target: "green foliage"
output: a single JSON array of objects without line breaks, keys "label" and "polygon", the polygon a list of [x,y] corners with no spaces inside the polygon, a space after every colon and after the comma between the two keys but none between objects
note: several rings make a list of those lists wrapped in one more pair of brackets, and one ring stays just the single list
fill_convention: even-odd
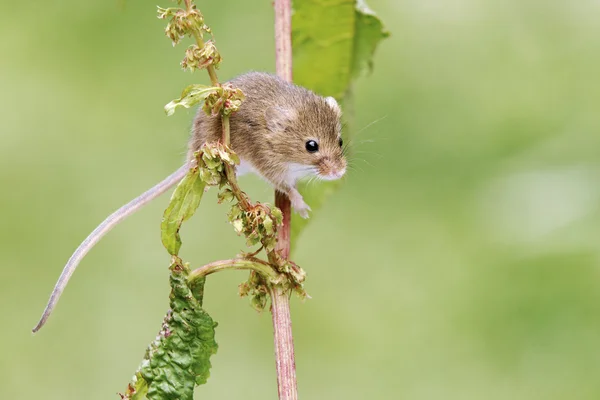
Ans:
[{"label": "green foliage", "polygon": [[213,41],[208,40],[203,47],[200,47],[196,44],[190,45],[186,51],[186,55],[181,63],[182,69],[188,69],[191,71],[208,67],[210,65],[214,65],[217,69],[222,59],[222,58]]},{"label": "green foliage", "polygon": [[[294,305],[294,335],[299,334],[298,372],[302,399],[372,399],[525,400],[600,399],[600,357],[596,349],[600,328],[600,245],[599,155],[600,45],[599,3],[595,1],[387,1],[369,2],[394,33],[377,48],[374,74],[355,85],[359,128],[388,115],[353,139],[363,140],[354,171],[335,195],[336,209],[308,227],[297,250],[310,275],[311,302]],[[160,93],[175,98],[188,83],[208,83],[202,74],[177,73],[180,56],[162,36],[161,21],[142,17],[153,11],[147,2],[69,1],[58,7],[35,7],[31,2],[14,2],[0,17],[3,36],[0,101],[3,111],[0,180],[6,185],[0,203],[4,212],[0,264],[0,294],[4,320],[0,399],[60,399],[113,400],[115,391],[123,391],[163,320],[150,310],[124,309],[129,304],[168,306],[168,273],[151,247],[158,232],[152,209],[166,208],[170,193],[128,221],[91,252],[75,274],[62,308],[38,336],[25,333],[74,242],[104,216],[101,210],[156,181],[163,164],[178,161],[191,120],[183,114],[172,120],[154,111]],[[207,292],[220,298],[218,307],[207,297],[205,307],[218,322],[219,347],[208,384],[196,390],[197,400],[225,398],[251,400],[277,399],[264,358],[267,338],[256,333],[239,340],[240,326],[264,333],[268,315],[257,318],[233,293],[232,280],[247,278],[242,271],[207,278]],[[198,3],[211,24],[227,29],[216,42],[227,57],[221,75],[230,77],[249,68],[272,69],[272,10],[266,2],[233,1]],[[193,261],[214,260],[243,243],[233,233],[193,244],[186,225],[222,226],[226,207],[216,208],[205,196],[201,207],[212,206],[183,223],[181,252]],[[269,200],[273,196],[258,179],[243,179],[242,187]],[[229,323],[211,313],[213,306],[237,321]],[[131,342],[150,326],[147,343]],[[95,162],[108,153],[114,158],[99,169]],[[327,386],[321,378],[329,373],[334,382]],[[240,365],[240,355],[257,367]],[[360,222],[369,218],[367,233]]]},{"label": "green foliage", "polygon": [[[172,115],[177,107],[189,108],[198,104],[203,101],[202,108],[207,114],[213,116],[222,115],[226,116],[238,110],[245,97],[242,91],[227,83],[216,87],[210,87],[199,84],[193,84],[186,87],[179,98],[171,101],[164,108],[168,116]],[[196,68],[201,68],[197,63]],[[212,42],[207,42],[207,46]]]},{"label": "green foliage", "polygon": [[197,36],[202,37],[204,31],[208,31],[208,27],[205,26],[203,16],[194,6],[190,9],[170,8],[166,8],[157,7],[158,17],[160,19],[170,19],[165,30],[166,37],[169,37],[174,45],[178,44],[186,35],[193,37]]},{"label": "green foliage", "polygon": [[[205,143],[195,155],[197,165],[193,167],[177,187],[165,212],[161,226],[162,243],[172,256],[171,275],[171,309],[165,318],[162,330],[151,345],[124,398],[137,399],[192,399],[195,385],[207,382],[210,366],[209,357],[217,351],[214,336],[215,323],[201,308],[205,276],[201,273],[188,284],[189,269],[178,256],[181,245],[179,231],[183,222],[191,217],[199,205],[206,185],[220,187],[219,202],[232,202],[228,217],[237,234],[243,234],[249,247],[259,244],[266,251],[269,263],[255,259],[285,277],[279,284],[286,290],[293,290],[303,298],[307,296],[303,288],[305,272],[291,261],[285,260],[275,252],[277,229],[282,223],[283,217],[279,209],[263,204],[253,204],[236,183],[234,168],[240,162],[237,156],[229,147],[229,115],[237,110],[244,99],[244,94],[230,84],[219,85],[214,69],[222,59],[213,41],[204,42],[202,38],[203,31],[208,31],[201,14],[191,2],[186,2],[186,9],[159,9],[159,18],[171,18],[165,32],[175,46],[185,35],[194,36],[196,43],[188,47],[181,67],[192,70],[204,68],[208,70],[213,86],[192,85],[187,87],[180,97],[164,107],[169,116],[180,106],[188,108],[202,102],[202,109],[210,116],[221,116],[223,128],[223,143]],[[307,49],[303,54],[311,60],[309,73],[299,83],[323,94],[340,98],[347,92],[350,81],[367,65],[378,41],[384,36],[381,24],[363,4],[348,3],[332,6],[323,5],[329,14],[339,16],[339,9],[343,10],[339,25],[325,24],[320,26],[335,28],[325,34],[331,41],[322,57],[323,65],[330,67],[328,75],[315,73],[313,69],[315,56],[315,42],[310,39],[319,29],[312,25],[316,10],[306,7],[299,7],[300,32],[298,36]],[[248,281],[240,285],[240,295],[249,296],[254,309],[263,310],[267,305],[268,279],[252,270]],[[324,186],[313,196],[313,204],[318,207],[332,187]],[[244,256],[246,261],[254,258],[255,253]],[[298,219],[296,231],[302,228]],[[338,67],[342,68],[343,74],[337,74]],[[233,260],[227,267],[235,267]],[[339,41],[339,35],[347,39]],[[330,76],[335,70],[335,79]],[[194,295],[189,285],[193,285]]]},{"label": "green foliage", "polygon": [[165,211],[163,217],[161,224],[161,239],[164,246],[171,255],[177,255],[182,244],[179,233],[180,228],[182,223],[193,215],[198,207],[202,198],[206,184],[200,178],[197,168],[192,168],[185,177],[178,185],[171,198],[169,205]]},{"label": "green foliage", "polygon": [[209,87],[204,85],[198,84],[192,84],[185,88],[181,94],[180,98],[173,100],[167,104],[164,108],[168,116],[170,116],[174,113],[176,108],[179,107],[189,108],[196,105],[207,98],[213,92],[219,88],[215,87]]},{"label": "green foliage", "polygon": [[239,89],[233,87],[230,83],[225,83],[220,86],[214,91],[208,95],[203,106],[203,109],[206,114],[214,116],[220,115],[224,116],[228,116],[232,113],[238,110],[245,97],[244,93]]},{"label": "green foliage", "polygon": [[389,32],[386,30],[381,21],[373,11],[369,8],[364,0],[356,0],[355,25],[355,36],[353,50],[353,55],[351,67],[351,77],[356,78],[360,73],[366,69],[370,69],[373,67],[372,58],[378,45],[381,40],[389,36]]},{"label": "green foliage", "polygon": [[150,345],[142,362],[122,398],[136,400],[148,399],[153,400],[178,399],[185,400],[192,399],[194,387],[207,381],[211,365],[209,357],[216,353],[218,347],[214,337],[217,324],[202,308],[203,284],[194,283],[194,291],[188,283],[189,269],[178,257],[173,257],[173,262],[170,268],[170,309],[164,319],[161,329],[154,342]]},{"label": "green foliage", "polygon": [[252,247],[260,242],[268,253],[275,248],[276,240],[276,232],[275,227],[281,226],[282,220],[282,215],[279,209],[275,208],[271,209],[269,205],[257,204],[247,211],[243,211],[239,203],[233,204],[228,214],[228,218],[234,229],[238,235],[245,234],[247,247]]},{"label": "green foliage", "polygon": [[294,82],[311,89],[324,96],[332,96],[339,100],[343,99],[353,79],[367,66],[371,64],[371,57],[380,41],[389,35],[380,20],[367,6],[364,0],[342,0],[333,2],[326,0],[295,0],[293,4],[294,10],[292,25],[293,29],[292,40],[294,63]]},{"label": "green foliage", "polygon": [[240,297],[248,297],[250,300],[250,304],[256,311],[261,312],[264,310],[267,304],[268,296],[268,288],[261,276],[254,271],[250,271],[248,280],[239,285],[239,293]]},{"label": "green foliage", "polygon": [[293,0],[294,11],[292,19],[293,74],[295,83],[313,90],[321,95],[332,96],[340,99],[344,96],[351,78],[351,69],[355,36],[355,22],[356,18],[355,5],[355,0],[341,0],[334,3],[327,0]]},{"label": "green foliage", "polygon": [[[219,143],[205,143],[201,148],[200,152],[196,156],[198,164],[200,177],[208,185],[214,186],[226,184],[226,165],[233,166],[239,164],[239,158],[234,152]],[[222,195],[226,197],[228,195]]]},{"label": "green foliage", "polygon": [[[373,53],[380,41],[389,35],[379,18],[368,8],[364,0],[342,0],[333,2],[326,0],[294,0],[293,28],[294,82],[325,96],[332,96],[348,105],[351,101],[349,97],[349,89],[353,80],[364,70],[371,67]],[[341,181],[330,181],[314,185],[300,184],[300,190],[305,200],[311,207],[313,214],[320,208],[330,194],[339,187]],[[309,221],[294,214],[292,218],[292,243]],[[348,137],[350,132],[343,133]]]}]

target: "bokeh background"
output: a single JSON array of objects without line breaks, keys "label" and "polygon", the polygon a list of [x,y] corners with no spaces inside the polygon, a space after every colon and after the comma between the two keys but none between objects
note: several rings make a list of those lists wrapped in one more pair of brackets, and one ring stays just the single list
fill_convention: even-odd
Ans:
[{"label": "bokeh background", "polygon": [[[362,129],[355,140],[353,166],[344,185],[309,226],[297,244],[295,259],[308,272],[309,302],[292,301],[300,396],[305,399],[596,399],[600,397],[600,79],[600,2],[592,1],[369,0],[393,34],[377,49],[374,72],[356,83],[357,126]],[[162,33],[164,22],[155,19],[155,2],[54,0],[42,3],[3,1],[0,16],[0,307],[0,399],[110,399],[122,392],[159,327],[167,305],[167,254],[159,241],[159,225],[167,194],[111,232],[83,261],[47,326],[34,337],[30,332],[63,265],[76,246],[107,214],[175,170],[183,161],[193,110],[167,118],[161,108],[191,82],[208,82],[205,74],[184,73],[178,69],[182,48],[173,49]],[[276,393],[270,314],[256,314],[236,292],[246,273],[232,272],[209,277],[205,305],[219,324],[217,338],[220,346],[208,384],[197,389],[198,399],[275,399]],[[224,59],[219,77],[227,79],[250,69],[274,71],[271,2],[229,1],[198,3],[214,31]],[[224,206],[217,206],[212,192],[183,231],[183,257],[197,266],[235,254],[245,247],[226,222]],[[252,176],[241,182],[254,198],[269,202],[272,190]]]}]

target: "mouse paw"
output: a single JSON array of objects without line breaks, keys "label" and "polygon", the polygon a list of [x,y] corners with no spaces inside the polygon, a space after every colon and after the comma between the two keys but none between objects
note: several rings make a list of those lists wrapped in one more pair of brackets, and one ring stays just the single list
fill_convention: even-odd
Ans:
[{"label": "mouse paw", "polygon": [[309,218],[309,213],[307,212],[311,211],[311,209],[307,204],[303,202],[303,206],[293,206],[294,210],[303,218],[305,219]]},{"label": "mouse paw", "polygon": [[297,191],[293,191],[289,196],[291,204],[294,210],[303,218],[308,218],[309,216],[308,212],[312,210],[305,202],[301,194]]}]

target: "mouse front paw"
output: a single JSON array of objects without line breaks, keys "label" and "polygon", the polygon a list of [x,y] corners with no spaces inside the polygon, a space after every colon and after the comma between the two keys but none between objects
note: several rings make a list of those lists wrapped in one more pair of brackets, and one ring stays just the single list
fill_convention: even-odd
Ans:
[{"label": "mouse front paw", "polygon": [[293,208],[302,218],[308,218],[309,216],[308,212],[312,210],[305,202],[302,196],[298,191],[294,190],[289,194],[290,201]]},{"label": "mouse front paw", "polygon": [[305,219],[309,218],[309,213],[307,212],[311,211],[311,209],[306,203],[302,202],[302,205],[293,205],[292,203],[292,206],[297,213],[303,218]]}]

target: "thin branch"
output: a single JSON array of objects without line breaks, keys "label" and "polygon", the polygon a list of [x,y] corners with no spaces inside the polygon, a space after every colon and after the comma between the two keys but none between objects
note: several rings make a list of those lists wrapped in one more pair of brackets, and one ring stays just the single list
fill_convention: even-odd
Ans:
[{"label": "thin branch", "polygon": [[277,280],[280,276],[269,263],[254,257],[247,257],[243,258],[237,258],[212,262],[190,272],[187,280],[191,282],[213,273],[228,269],[247,270],[253,270],[270,279],[271,280]]},{"label": "thin branch", "polygon": [[229,145],[230,141],[230,125],[229,116],[222,116],[222,143]]}]

